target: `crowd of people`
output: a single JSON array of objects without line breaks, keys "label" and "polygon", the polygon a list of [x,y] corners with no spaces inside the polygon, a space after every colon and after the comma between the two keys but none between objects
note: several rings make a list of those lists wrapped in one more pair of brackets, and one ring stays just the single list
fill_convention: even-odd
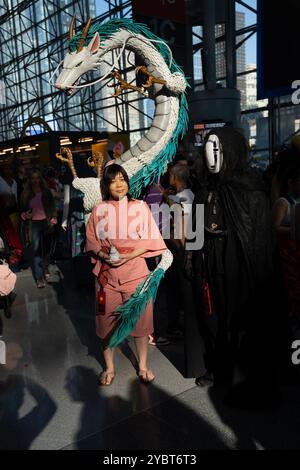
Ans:
[{"label": "crowd of people", "polygon": [[[165,245],[173,253],[173,262],[160,284],[153,307],[153,327],[148,321],[148,327],[142,332],[144,342],[146,331],[150,346],[166,346],[172,341],[184,339],[185,377],[196,377],[196,384],[202,386],[212,382],[221,383],[231,381],[238,363],[253,385],[259,368],[260,358],[270,346],[267,339],[272,329],[268,321],[272,311],[277,335],[282,327],[280,315],[286,315],[288,325],[299,323],[300,306],[299,302],[300,284],[299,232],[291,227],[295,225],[292,206],[299,202],[299,155],[295,152],[293,165],[288,163],[283,174],[276,168],[263,174],[249,167],[247,143],[241,133],[232,129],[223,129],[207,135],[202,155],[180,151],[166,173],[145,190],[142,199],[150,206]],[[187,249],[186,226],[195,220],[197,203],[204,205],[204,243],[202,247],[194,250]],[[130,185],[122,171],[115,166],[111,188],[105,198],[114,204],[130,194]],[[174,222],[168,213],[161,212],[158,218],[156,212],[163,203],[179,209],[182,219],[182,234],[175,236]],[[98,240],[97,250],[93,249],[92,254],[116,276],[115,281],[122,285],[124,281],[118,278],[118,264],[111,262],[108,252],[103,254]],[[109,289],[102,298],[106,299],[98,319],[108,318],[127,302],[129,297],[120,297],[109,311],[107,305],[111,306]],[[109,360],[99,380],[101,385],[110,385],[115,377],[114,361]],[[149,270],[153,271],[160,261],[160,256],[154,256],[150,243],[147,256],[137,255],[145,269],[145,259]],[[110,327],[102,337],[105,356],[113,353],[109,346],[109,337],[114,334],[115,323],[111,322]],[[126,187],[125,195],[113,194],[113,187],[120,177]],[[94,217],[92,227],[90,222],[87,233],[87,247],[99,221]],[[280,178],[281,185],[277,197],[272,202],[275,178]],[[149,370],[149,376],[144,374],[144,380],[150,382],[155,376],[143,360],[143,370]],[[251,348],[257,347],[258,364],[251,364]],[[139,326],[132,324],[131,334],[139,339]],[[132,257],[121,254],[118,263],[126,264]],[[270,387],[273,380],[265,373],[264,379]],[[97,280],[102,288],[106,281],[100,276]],[[270,370],[278,358],[274,356],[270,360]],[[216,158],[215,147],[224,149]],[[261,323],[260,333],[255,332],[255,325]],[[131,282],[129,269],[126,279]],[[285,304],[285,292],[289,300]],[[213,150],[209,156],[211,142]],[[149,318],[149,305],[146,310]]]},{"label": "crowd of people", "polygon": [[51,168],[40,169],[36,168],[27,170],[25,166],[19,165],[15,175],[12,164],[6,162],[0,169],[0,236],[3,242],[2,256],[8,263],[12,271],[17,272],[24,268],[30,266],[35,283],[38,288],[44,287],[49,275],[50,252],[54,239],[57,235],[55,228],[62,217],[63,187],[55,171]]},{"label": "crowd of people", "polygon": [[[296,138],[288,148],[280,152],[263,175],[248,166],[246,141],[240,133],[234,130],[227,131],[223,129],[206,137],[201,155],[198,149],[191,153],[182,146],[175,159],[164,174],[145,190],[138,200],[131,198],[128,176],[121,166],[110,164],[105,167],[102,180],[103,201],[118,209],[121,200],[126,200],[129,207],[141,202],[151,208],[159,233],[158,237],[129,246],[116,237],[105,244],[96,235],[98,205],[94,210],[86,227],[85,250],[96,262],[94,270],[104,303],[96,315],[96,331],[102,342],[106,367],[99,379],[100,385],[111,385],[115,376],[113,348],[109,346],[109,341],[115,330],[117,318],[111,314],[127,303],[138,287],[157,266],[164,250],[170,249],[174,261],[159,284],[155,302],[146,304],[142,313],[131,326],[130,334],[135,337],[139,366],[138,375],[145,384],[151,382],[155,375],[148,366],[147,346],[167,346],[173,341],[183,340],[185,348],[185,377],[195,377],[198,385],[227,380],[239,361],[242,340],[252,328],[251,323],[268,304],[274,284],[281,278],[280,289],[287,295],[286,314],[295,332],[300,324],[300,238],[297,205],[300,201],[300,150]],[[59,231],[67,229],[68,221],[63,215],[65,191],[54,169],[33,169],[28,172],[20,165],[15,177],[11,165],[5,164],[0,169],[0,235],[4,244],[3,255],[15,271],[29,265],[37,288],[44,288],[50,275],[49,268],[51,247]],[[200,204],[204,206],[204,242],[202,247],[195,250],[187,249],[186,227],[195,223],[195,207]],[[181,213],[180,235],[175,236],[175,216],[162,212],[157,219],[155,212],[163,203]],[[119,255],[115,260],[109,256],[112,244]],[[260,305],[254,301],[261,292],[264,298]],[[213,143],[214,154],[210,161],[209,144]],[[216,154],[216,147],[223,148],[222,153]],[[141,233],[137,230],[137,239],[141,240]],[[280,308],[286,304],[279,302]]]}]

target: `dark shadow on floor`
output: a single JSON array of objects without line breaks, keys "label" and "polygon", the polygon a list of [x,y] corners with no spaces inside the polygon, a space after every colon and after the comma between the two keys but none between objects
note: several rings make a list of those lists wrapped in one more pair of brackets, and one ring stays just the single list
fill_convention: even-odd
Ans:
[{"label": "dark shadow on floor", "polygon": [[[282,402],[280,407],[274,407],[273,398],[269,397],[271,401],[269,409],[262,410],[246,409],[244,402],[242,407],[234,407],[232,403],[227,404],[227,397],[223,395],[220,391],[212,387],[209,391],[209,394],[212,404],[218,413],[223,423],[233,431],[237,438],[236,449],[257,449],[256,443],[263,448],[267,450],[299,449],[300,445],[300,435],[299,431],[300,417],[299,386],[295,386],[282,389],[281,394]],[[249,388],[248,392],[250,396],[251,391]],[[258,389],[260,384],[257,384]]]},{"label": "dark shadow on floor", "polygon": [[[227,449],[228,447],[222,438],[210,424],[201,417],[201,409],[198,414],[175,398],[158,389],[155,384],[147,385],[142,384],[138,379],[132,382],[129,394],[130,400],[125,400],[119,396],[105,397],[103,393],[103,388],[97,386],[97,376],[92,370],[84,367],[74,367],[68,370],[66,378],[66,388],[74,401],[83,403],[80,426],[76,435],[76,442],[64,448],[67,449],[93,450],[108,449],[130,450],[151,449],[159,450],[164,449],[174,450],[187,449]],[[150,408],[154,398],[163,404]],[[134,415],[134,409],[144,409],[146,410]]]},{"label": "dark shadow on floor", "polygon": [[[31,379],[18,375],[11,375],[5,380],[0,382],[0,450],[21,449],[29,449],[32,443],[48,424],[56,412],[57,406],[46,390]],[[23,403],[26,389],[35,401],[35,406],[24,416],[20,418],[20,409]]]}]

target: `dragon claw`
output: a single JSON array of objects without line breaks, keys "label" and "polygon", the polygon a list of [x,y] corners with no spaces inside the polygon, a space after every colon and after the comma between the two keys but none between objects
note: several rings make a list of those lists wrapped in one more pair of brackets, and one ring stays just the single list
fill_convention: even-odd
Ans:
[{"label": "dragon claw", "polygon": [[155,77],[148,71],[147,67],[143,66],[136,66],[135,69],[135,73],[141,72],[148,77],[146,82],[140,87],[131,84],[122,79],[122,75],[120,71],[115,71],[111,72],[111,76],[117,80],[117,84],[109,84],[106,86],[115,88],[115,92],[112,96],[116,97],[120,96],[122,92],[126,89],[130,89],[138,92],[146,96],[149,96],[144,89],[149,88],[155,83],[166,85],[166,81]]}]

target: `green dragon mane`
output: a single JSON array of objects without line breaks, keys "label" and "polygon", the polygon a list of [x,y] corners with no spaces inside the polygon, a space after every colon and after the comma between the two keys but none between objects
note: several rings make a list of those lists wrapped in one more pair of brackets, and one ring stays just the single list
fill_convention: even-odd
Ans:
[{"label": "green dragon mane", "polygon": [[[167,163],[173,161],[176,151],[179,139],[183,137],[186,132],[188,125],[188,106],[185,92],[181,94],[180,101],[179,115],[177,126],[168,144],[164,147],[151,164],[146,166],[130,179],[130,194],[134,197],[138,197],[143,188],[153,183],[156,178],[160,178],[161,174],[165,171]],[[156,35],[152,33],[146,25],[134,22],[130,19],[122,19],[116,18],[90,26],[88,33],[85,40],[84,46],[87,46],[92,39],[95,33],[98,32],[100,36],[100,44],[103,44],[106,40],[110,38],[121,29],[125,29],[133,33],[142,35],[150,40],[161,41],[152,43],[161,55],[172,73],[177,73],[184,74],[181,68],[173,58],[170,65],[170,53],[168,48],[162,40]],[[69,48],[71,52],[77,50],[81,36],[81,32],[73,37],[69,42]]]}]

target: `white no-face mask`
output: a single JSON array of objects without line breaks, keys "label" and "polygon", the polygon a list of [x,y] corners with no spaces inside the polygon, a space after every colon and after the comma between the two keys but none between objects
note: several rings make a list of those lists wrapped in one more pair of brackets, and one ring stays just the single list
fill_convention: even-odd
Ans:
[{"label": "white no-face mask", "polygon": [[219,173],[222,167],[223,163],[223,152],[222,145],[217,135],[211,134],[206,142],[204,151],[206,164],[208,169],[211,173],[215,174]]}]

